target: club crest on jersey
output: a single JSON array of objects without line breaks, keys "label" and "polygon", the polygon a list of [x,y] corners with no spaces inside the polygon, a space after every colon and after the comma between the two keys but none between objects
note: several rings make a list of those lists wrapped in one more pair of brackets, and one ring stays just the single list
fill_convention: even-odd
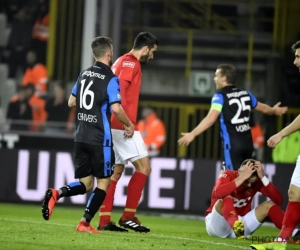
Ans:
[{"label": "club crest on jersey", "polygon": [[127,67],[134,68],[135,64],[134,62],[124,61],[123,61],[122,65],[123,67]]}]

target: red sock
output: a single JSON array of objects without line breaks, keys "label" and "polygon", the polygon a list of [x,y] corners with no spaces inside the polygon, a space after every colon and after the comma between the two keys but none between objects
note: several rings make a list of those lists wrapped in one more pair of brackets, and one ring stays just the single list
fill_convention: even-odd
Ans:
[{"label": "red sock", "polygon": [[269,210],[268,215],[270,219],[274,224],[277,228],[281,229],[282,227],[282,225],[285,213],[284,214],[284,210],[283,212],[278,205],[273,205]]},{"label": "red sock", "polygon": [[106,197],[99,210],[100,214],[99,223],[100,227],[103,227],[108,224],[111,220],[111,215],[113,207],[114,196],[116,188],[117,182],[113,180],[111,180],[110,183],[110,185],[106,193]]},{"label": "red sock", "polygon": [[131,219],[135,216],[135,213],[145,185],[146,180],[149,177],[139,172],[135,172],[132,176],[128,185],[127,193],[127,197],[126,204],[124,212],[122,216],[122,220]]},{"label": "red sock", "polygon": [[232,229],[234,224],[238,219],[238,216],[234,207],[234,203],[232,198],[230,197],[226,197],[223,199],[222,206],[222,212],[223,216],[230,226]]},{"label": "red sock", "polygon": [[283,221],[283,225],[281,230],[279,236],[284,239],[290,238],[292,235],[293,230],[295,229],[297,225],[300,220],[300,202],[293,202],[289,201],[287,207]]}]

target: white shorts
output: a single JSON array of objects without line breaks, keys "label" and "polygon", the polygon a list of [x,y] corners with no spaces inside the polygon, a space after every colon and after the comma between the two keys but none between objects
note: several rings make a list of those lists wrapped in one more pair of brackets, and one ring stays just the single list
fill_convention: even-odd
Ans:
[{"label": "white shorts", "polygon": [[299,155],[296,162],[296,166],[293,173],[291,180],[291,183],[290,184],[297,186],[299,189],[300,187],[300,155]]},{"label": "white shorts", "polygon": [[127,161],[133,162],[137,160],[148,156],[147,148],[139,131],[134,131],[134,133],[133,137],[128,139],[124,137],[124,132],[125,131],[121,130],[112,129],[113,147],[115,155],[115,164],[121,164],[125,165],[129,162]]},{"label": "white shorts", "polygon": [[[229,225],[223,216],[219,214],[216,210],[214,205],[212,212],[205,217],[206,230],[209,235],[212,236],[223,238],[236,238],[236,236],[233,230]],[[258,221],[255,215],[255,208],[248,213],[244,216],[239,216],[239,219],[243,221],[244,225],[244,234],[246,238],[249,238],[253,232],[257,230],[262,224]]]}]

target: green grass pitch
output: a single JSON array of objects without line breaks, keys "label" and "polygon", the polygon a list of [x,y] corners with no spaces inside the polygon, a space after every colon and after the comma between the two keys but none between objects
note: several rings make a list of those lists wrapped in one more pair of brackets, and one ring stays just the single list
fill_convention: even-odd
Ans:
[{"label": "green grass pitch", "polygon": [[[177,250],[181,249],[192,250],[215,250],[250,249],[251,240],[221,239],[208,236],[206,232],[204,222],[200,220],[189,220],[140,215],[139,219],[152,230],[147,234],[142,234],[131,231],[127,233],[102,232],[104,234],[96,235],[75,232],[75,228],[83,213],[84,209],[62,207],[58,205],[53,212],[51,220],[46,221],[42,218],[40,206],[32,205],[24,205],[0,203],[0,249],[7,250],[94,250],[154,250],[158,249],[169,250]],[[280,230],[270,227],[262,227],[253,235],[266,236],[276,236]],[[300,244],[288,245],[288,250],[293,250],[300,249]],[[113,212],[113,218],[116,222],[120,217],[120,212]],[[92,222],[92,226],[96,226],[98,221],[98,215],[96,215]]]}]

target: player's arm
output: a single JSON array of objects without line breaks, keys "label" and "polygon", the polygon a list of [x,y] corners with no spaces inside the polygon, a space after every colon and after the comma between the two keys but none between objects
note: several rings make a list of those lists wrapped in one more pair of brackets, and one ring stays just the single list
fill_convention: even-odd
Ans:
[{"label": "player's arm", "polygon": [[68,105],[70,108],[75,107],[76,107],[76,98],[78,86],[78,84],[81,73],[80,74],[73,88],[72,87],[72,91],[68,101]]},{"label": "player's arm", "polygon": [[120,79],[120,91],[122,98],[122,105],[126,110],[127,104],[128,106],[127,101],[127,97],[126,93],[128,88],[130,84],[130,81],[124,79]]},{"label": "player's arm", "polygon": [[281,130],[279,133],[282,137],[285,137],[291,134],[300,129],[300,115],[298,115],[292,123]]},{"label": "player's arm", "polygon": [[122,105],[125,110],[127,109],[127,90],[130,85],[132,82],[133,77],[137,70],[137,64],[136,66],[134,62],[129,63],[131,64],[122,63],[122,65],[119,73],[118,76],[120,83],[120,90],[122,98]]},{"label": "player's arm", "polygon": [[275,204],[279,205],[281,204],[283,200],[282,195],[278,189],[273,185],[265,175],[265,173],[262,165],[260,161],[256,161],[254,165],[255,168],[257,172],[258,178],[259,178],[261,182],[261,186],[260,191],[263,195],[270,198]]},{"label": "player's arm", "polygon": [[134,132],[134,127],[125,113],[121,105],[121,95],[119,89],[119,81],[117,77],[113,77],[110,81],[107,88],[107,93],[109,101],[111,108],[118,120],[122,122],[125,125],[126,135],[131,138]]},{"label": "player's arm", "polygon": [[269,115],[275,115],[280,116],[286,112],[287,111],[287,107],[280,107],[280,104],[282,103],[279,102],[275,105],[272,107],[264,103],[259,102],[256,98],[252,93],[248,91],[248,93],[251,99],[251,108],[256,110],[262,113]]},{"label": "player's arm", "polygon": [[229,175],[228,177],[225,171],[219,178],[216,183],[216,187],[215,192],[217,198],[220,199],[221,199],[229,195],[233,192],[246,181],[245,177],[241,175],[242,176],[239,176],[235,179],[232,180]]},{"label": "player's arm", "polygon": [[68,101],[68,105],[70,108],[75,107],[76,107],[76,97],[71,94]]},{"label": "player's arm", "polygon": [[250,178],[250,177],[256,169],[255,170],[253,165],[254,164],[249,161],[240,171],[238,177],[232,180],[230,176],[227,175],[226,171],[223,173],[217,181],[215,192],[217,198],[221,199],[229,195],[240,186],[248,179]]},{"label": "player's arm", "polygon": [[[283,198],[281,192],[276,188],[274,184],[267,179],[267,177],[264,177],[265,183],[263,182],[262,188],[260,190],[261,193],[265,196],[271,199],[274,203],[278,205],[282,204],[283,200]],[[267,183],[269,184],[266,184]]]},{"label": "player's arm", "polygon": [[190,133],[182,133],[183,137],[179,139],[178,143],[180,144],[178,145],[188,145],[192,140],[193,142],[194,138],[202,133],[206,130],[213,125],[218,118],[222,110],[223,104],[223,97],[221,93],[216,93],[212,99],[211,106],[211,107],[206,117],[202,120],[198,126],[193,129]]}]

